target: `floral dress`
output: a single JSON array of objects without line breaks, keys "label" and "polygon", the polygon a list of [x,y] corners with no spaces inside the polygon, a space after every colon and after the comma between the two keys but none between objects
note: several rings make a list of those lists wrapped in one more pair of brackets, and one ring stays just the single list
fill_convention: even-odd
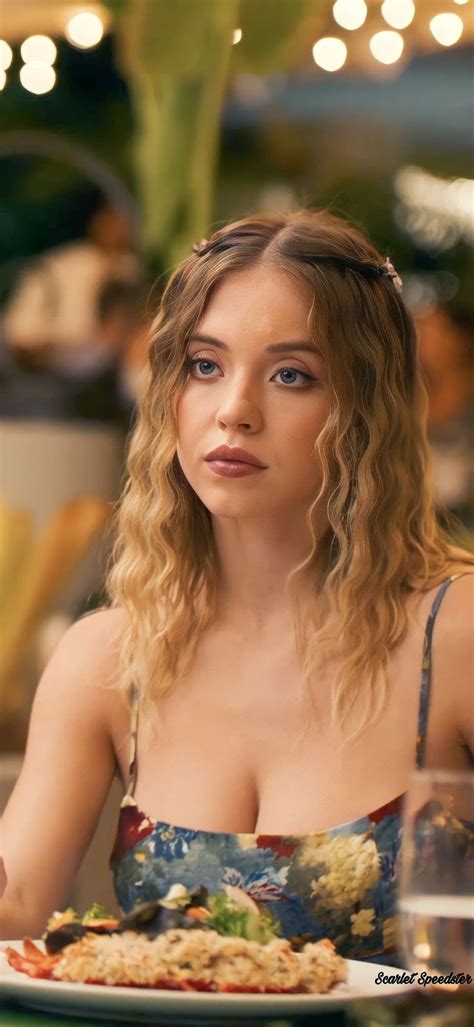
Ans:
[{"label": "floral dress", "polygon": [[[111,859],[117,898],[122,911],[127,912],[139,903],[153,900],[167,892],[173,884],[180,883],[189,888],[202,884],[212,893],[222,890],[225,885],[234,885],[243,889],[259,903],[263,903],[279,922],[282,936],[315,941],[329,936],[342,956],[399,966],[400,957],[397,951],[397,891],[399,871],[403,794],[358,819],[326,830],[304,835],[274,835],[193,830],[152,819],[139,809],[133,797],[137,773],[136,748],[138,717],[138,696],[136,689],[132,705],[132,757],[129,786],[121,805],[117,835]],[[416,760],[417,767],[423,767],[430,687],[432,636],[435,619],[442,599],[455,575],[447,579],[438,590],[426,625],[421,680]]]}]

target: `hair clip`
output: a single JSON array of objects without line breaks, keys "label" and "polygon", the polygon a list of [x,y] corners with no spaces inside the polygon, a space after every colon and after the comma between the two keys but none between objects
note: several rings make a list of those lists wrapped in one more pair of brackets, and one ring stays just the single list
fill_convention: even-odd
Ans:
[{"label": "hair clip", "polygon": [[201,255],[204,250],[209,244],[209,240],[203,239],[198,243],[194,243],[192,246],[193,251],[198,255]]},{"label": "hair clip", "polygon": [[387,256],[385,262],[386,274],[391,278],[395,286],[399,292],[402,290],[402,280],[395,268],[393,264]]}]

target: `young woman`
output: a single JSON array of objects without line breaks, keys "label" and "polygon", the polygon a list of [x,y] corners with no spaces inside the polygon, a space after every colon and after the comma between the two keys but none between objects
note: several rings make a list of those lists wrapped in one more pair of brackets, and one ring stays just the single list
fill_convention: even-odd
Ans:
[{"label": "young woman", "polygon": [[2,937],[39,933],[52,909],[63,906],[117,770],[126,788],[112,860],[118,898],[124,910],[166,892],[174,882],[220,891],[226,883],[239,886],[278,915],[284,936],[331,937],[343,955],[396,963],[396,897],[403,795],[415,766],[463,768],[470,764],[474,733],[469,688],[470,557],[438,531],[433,510],[414,328],[394,269],[357,229],[326,212],[245,218],[204,239],[171,277],[154,326],[146,385],[131,450],[114,563],[109,579],[111,606],[80,621],[64,635],[38,688],[23,773],[3,819],[3,851],[7,881],[0,916]]}]

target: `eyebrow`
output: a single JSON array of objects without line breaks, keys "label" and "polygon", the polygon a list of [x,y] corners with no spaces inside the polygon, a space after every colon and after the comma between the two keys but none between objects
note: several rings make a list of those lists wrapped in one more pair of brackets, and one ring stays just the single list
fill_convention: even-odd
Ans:
[{"label": "eyebrow", "polygon": [[[311,353],[316,356],[321,356],[320,351],[311,343],[300,340],[291,340],[286,342],[281,342],[272,344],[266,347],[266,351],[278,353],[281,352],[294,352],[298,351]],[[229,346],[225,342],[210,335],[202,333],[194,333],[190,340],[190,343],[195,342],[207,343],[223,350],[229,350]]]}]

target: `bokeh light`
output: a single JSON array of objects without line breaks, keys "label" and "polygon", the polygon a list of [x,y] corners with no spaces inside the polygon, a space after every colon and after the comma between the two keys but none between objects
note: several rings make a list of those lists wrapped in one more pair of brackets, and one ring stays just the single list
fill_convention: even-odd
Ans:
[{"label": "bokeh light", "polygon": [[427,244],[434,249],[447,249],[463,237],[471,246],[474,240],[474,179],[460,178],[448,180],[442,179],[416,166],[407,166],[399,169],[394,179],[395,191],[400,201],[396,209],[396,221],[423,245]]},{"label": "bokeh light", "polygon": [[94,47],[101,41],[104,30],[102,22],[99,17],[91,12],[82,12],[71,18],[67,24],[66,29],[66,35],[69,41],[75,46],[84,49],[88,49]]},{"label": "bokeh light", "polygon": [[392,31],[382,31],[377,33],[370,39],[369,46],[372,54],[376,60],[383,64],[389,65],[394,63],[401,57],[404,47],[404,41],[402,37],[399,33]]},{"label": "bokeh light", "polygon": [[333,16],[335,21],[342,27],[349,30],[355,30],[363,25],[367,16],[367,6],[364,0],[336,0],[333,7]]},{"label": "bokeh light", "polygon": [[441,13],[433,17],[430,23],[430,30],[437,42],[444,46],[450,46],[455,44],[460,38],[462,34],[464,25],[460,16],[455,13]]},{"label": "bokeh light", "polygon": [[56,59],[57,51],[55,44],[48,36],[42,35],[34,35],[27,38],[23,43],[20,50],[21,56],[25,64],[36,62],[52,65]]},{"label": "bokeh light", "polygon": [[22,67],[20,71],[20,81],[26,90],[35,94],[40,95],[50,91],[54,86],[56,79],[56,74],[53,68],[49,65],[42,62],[30,62]]},{"label": "bokeh light", "polygon": [[334,72],[338,70],[344,65],[347,55],[347,47],[343,41],[335,37],[322,37],[313,47],[312,53],[315,63],[325,71]]},{"label": "bokeh light", "polygon": [[4,40],[0,38],[0,70],[6,71],[10,66],[12,62],[13,56],[13,52],[11,48],[8,43]]},{"label": "bokeh light", "polygon": [[382,15],[385,21],[394,29],[403,29],[410,25],[415,15],[416,10],[413,0],[384,0],[381,10]]},{"label": "bokeh light", "polygon": [[233,45],[237,44],[241,41],[242,37],[242,29],[238,28],[234,30],[233,35],[233,41],[232,39]]},{"label": "bokeh light", "polygon": [[0,70],[0,92],[4,89],[6,82],[7,77],[6,74],[5,70],[1,69]]}]

